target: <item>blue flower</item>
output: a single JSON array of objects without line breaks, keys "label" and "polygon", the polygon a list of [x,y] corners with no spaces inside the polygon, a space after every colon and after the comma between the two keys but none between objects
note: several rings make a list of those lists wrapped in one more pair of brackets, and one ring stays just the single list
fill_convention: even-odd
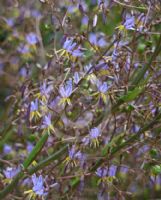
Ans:
[{"label": "blue flower", "polygon": [[72,56],[76,57],[80,57],[84,55],[82,54],[84,54],[80,48],[78,49],[76,49],[71,52]]},{"label": "blue flower", "polygon": [[107,83],[106,82],[100,83],[102,82],[98,80],[96,84],[97,84],[98,91],[102,93],[106,93],[108,89]]},{"label": "blue flower", "polygon": [[12,18],[7,18],[9,19],[5,19],[6,22],[9,27],[13,27],[15,22],[16,21]]},{"label": "blue flower", "polygon": [[37,195],[41,196],[45,195],[44,190],[44,185],[43,187],[44,181],[42,175],[41,175],[38,177],[37,178],[35,174],[33,175],[32,176],[33,188],[32,189]]},{"label": "blue flower", "polygon": [[32,32],[28,34],[27,33],[26,38],[27,42],[31,45],[35,45],[38,41],[38,38],[36,34]]},{"label": "blue flower", "polygon": [[108,176],[112,177],[115,176],[117,168],[117,166],[113,165],[111,165],[108,172]]},{"label": "blue flower", "polygon": [[117,59],[119,55],[118,50],[116,48],[113,50],[112,57],[112,61],[115,62],[116,62]]},{"label": "blue flower", "polygon": [[70,81],[67,81],[65,86],[60,86],[60,87],[59,91],[62,97],[65,98],[69,97],[72,93],[72,80],[68,80]]},{"label": "blue flower", "polygon": [[48,131],[49,134],[51,132],[49,131],[54,131],[54,128],[51,121],[51,114],[47,114],[49,115],[45,115],[43,119],[43,123],[42,128]]},{"label": "blue flower", "polygon": [[134,30],[135,26],[135,18],[136,17],[132,16],[127,15],[125,20],[124,24],[123,24],[126,29],[129,30]]},{"label": "blue flower", "polygon": [[72,167],[78,166],[77,165],[79,161],[82,167],[83,164],[85,159],[85,155],[81,153],[82,152],[76,150],[76,146],[74,144],[71,149],[70,147],[69,151],[68,149],[69,155],[65,160],[66,161],[64,161],[66,165],[70,165]]},{"label": "blue flower", "polygon": [[76,42],[72,41],[75,39],[71,38],[67,38],[63,45],[63,49],[64,49],[73,56],[75,57],[79,57],[83,56],[83,53],[80,47],[78,47]]},{"label": "blue flower", "polygon": [[96,37],[98,36],[94,33],[90,33],[89,37],[89,41],[94,45],[99,47],[103,47],[107,45],[107,43],[103,37]]},{"label": "blue flower", "polygon": [[129,170],[128,167],[124,166],[126,167],[122,166],[120,169],[120,172],[124,174],[128,173]]},{"label": "blue flower", "polygon": [[35,18],[41,18],[42,17],[41,13],[37,10],[32,10],[31,12],[31,16]]},{"label": "blue flower", "polygon": [[83,17],[81,21],[82,25],[88,25],[89,19],[90,18],[86,15],[84,16]]},{"label": "blue flower", "polygon": [[85,73],[89,74],[93,73],[93,67],[91,63],[87,64],[89,65],[84,66],[84,69]]},{"label": "blue flower", "polygon": [[108,173],[108,169],[105,167],[99,167],[96,172],[96,175],[100,177],[101,178],[102,178],[106,177]]},{"label": "blue flower", "polygon": [[8,154],[12,151],[12,147],[10,145],[6,144],[5,143],[3,150],[4,154]]},{"label": "blue flower", "polygon": [[31,112],[36,111],[38,111],[38,99],[36,99],[36,100],[31,102]]},{"label": "blue flower", "polygon": [[46,128],[51,125],[51,114],[49,114],[45,116],[43,122],[44,127]]},{"label": "blue flower", "polygon": [[31,102],[30,111],[31,111],[30,116],[30,120],[34,119],[33,118],[37,119],[41,117],[41,115],[38,110],[38,99],[36,99],[36,100]]},{"label": "blue flower", "polygon": [[75,42],[74,43],[72,38],[71,38],[67,38],[63,45],[63,48],[68,51],[70,52],[75,48],[77,44]]},{"label": "blue flower", "polygon": [[74,158],[76,151],[74,144],[71,149],[68,150],[70,159],[74,159]]},{"label": "blue flower", "polygon": [[80,159],[82,155],[83,154],[79,151],[76,151],[76,148],[74,144],[71,149],[68,150],[69,154],[69,158],[71,159],[75,159],[79,158]]},{"label": "blue flower", "polygon": [[100,61],[95,67],[96,70],[108,70],[109,68],[108,64],[103,61]]},{"label": "blue flower", "polygon": [[47,84],[45,80],[42,85],[40,87],[40,91],[42,95],[45,95],[49,93],[50,91],[48,87],[47,88]]},{"label": "blue flower", "polygon": [[98,147],[99,145],[99,140],[98,139],[100,135],[101,137],[101,130],[99,128],[95,127],[96,128],[91,129],[88,136],[84,137],[82,140],[82,141],[84,144],[85,145],[91,144],[89,145],[93,146],[92,145],[95,147]]},{"label": "blue flower", "polygon": [[27,45],[25,45],[21,43],[18,47],[17,49],[18,51],[19,52],[23,54],[25,54],[29,53],[29,46]]},{"label": "blue flower", "polygon": [[90,33],[89,36],[89,40],[92,44],[96,46],[97,44],[97,37],[95,33]]},{"label": "blue flower", "polygon": [[37,95],[39,99],[40,98],[43,102],[47,102],[48,99],[51,92],[53,88],[53,86],[51,85],[48,86],[46,81],[46,79],[40,87],[40,93]]},{"label": "blue flower", "polygon": [[96,128],[91,129],[89,134],[91,139],[97,139],[101,134],[101,133],[100,129],[95,127]]},{"label": "blue flower", "polygon": [[7,179],[11,179],[15,176],[16,176],[19,171],[20,171],[19,168],[15,168],[7,167],[6,170],[3,171],[6,178]]}]

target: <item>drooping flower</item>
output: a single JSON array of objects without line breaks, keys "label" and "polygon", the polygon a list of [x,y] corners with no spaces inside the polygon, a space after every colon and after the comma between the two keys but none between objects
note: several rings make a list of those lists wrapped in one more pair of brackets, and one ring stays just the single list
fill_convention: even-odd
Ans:
[{"label": "drooping flower", "polygon": [[64,55],[69,58],[71,54],[73,57],[80,57],[84,55],[83,50],[76,42],[75,43],[73,38],[66,38],[66,39],[63,45],[63,49],[59,50],[60,53],[61,51],[61,55]]},{"label": "drooping flower", "polygon": [[8,167],[4,170],[3,171],[3,172],[5,176],[6,180],[5,178],[4,183],[10,183],[15,176],[17,175],[20,170],[21,169],[17,168]]},{"label": "drooping flower", "polygon": [[44,195],[44,184],[43,186],[44,182],[42,175],[41,175],[38,177],[37,178],[35,174],[33,175],[32,176],[33,188],[32,189],[36,194],[40,196]]},{"label": "drooping flower", "polygon": [[93,144],[94,147],[98,147],[99,145],[99,140],[98,139],[101,135],[101,130],[99,128],[95,127],[96,128],[92,128],[89,133],[89,135],[83,138],[82,141],[84,144],[85,145],[89,145],[90,143],[91,147]]},{"label": "drooping flower", "polygon": [[34,175],[33,173],[32,177],[32,181],[33,185],[32,189],[24,192],[24,193],[29,195],[29,199],[32,199],[30,198],[36,199],[36,195],[37,196],[41,197],[46,195],[47,193],[46,194],[44,184],[44,180],[41,174],[38,178],[35,173]]},{"label": "drooping flower", "polygon": [[99,128],[96,127],[91,129],[89,134],[91,139],[97,139],[101,134],[101,132]]},{"label": "drooping flower", "polygon": [[67,103],[68,105],[72,105],[71,104],[70,98],[69,98],[72,93],[72,80],[70,80],[72,79],[68,80],[64,86],[62,84],[59,88],[59,92],[62,98],[60,100],[59,104],[63,104],[63,105]]},{"label": "drooping flower", "polygon": [[48,105],[50,109],[54,110],[59,113],[63,108],[60,104],[61,98],[60,96],[56,96],[49,104],[50,105]]},{"label": "drooping flower", "polygon": [[99,167],[96,172],[96,175],[100,177],[101,178],[106,177],[108,173],[108,169],[105,167]]},{"label": "drooping flower", "polygon": [[109,167],[108,176],[113,177],[115,176],[117,168],[117,166],[113,165],[112,165]]},{"label": "drooping flower", "polygon": [[30,119],[31,121],[34,117],[36,120],[38,119],[42,116],[41,115],[39,112],[38,107],[38,99],[36,99],[36,100],[31,102],[30,111]]},{"label": "drooping flower", "polygon": [[108,89],[107,82],[103,82],[102,84],[102,82],[98,80],[96,84],[97,84],[98,91],[102,93],[106,93]]},{"label": "drooping flower", "polygon": [[105,167],[100,167],[96,170],[95,174],[96,172],[96,174],[99,178],[98,183],[97,181],[98,186],[101,182],[103,184],[108,182],[108,169]]},{"label": "drooping flower", "polygon": [[93,84],[95,84],[97,79],[96,75],[93,73],[94,69],[93,71],[94,67],[94,65],[93,67],[91,63],[87,64],[89,65],[84,66],[85,76],[86,74],[86,79],[92,83]]},{"label": "drooping flower", "polygon": [[108,89],[107,82],[103,82],[102,84],[102,82],[98,80],[96,83],[98,91],[99,91],[100,96],[104,102],[105,104],[107,102],[107,98],[105,94],[106,93]]},{"label": "drooping flower", "polygon": [[74,40],[71,38],[67,38],[64,43],[63,46],[63,48],[69,52],[70,52],[76,47],[77,43],[72,41]]},{"label": "drooping flower", "polygon": [[43,124],[45,128],[51,125],[51,114],[48,114],[48,115],[44,117]]},{"label": "drooping flower", "polygon": [[91,63],[89,63],[89,64],[84,66],[84,70],[86,74],[87,73],[88,74],[93,73],[93,67]]},{"label": "drooping flower", "polygon": [[31,112],[39,110],[38,109],[38,99],[36,99],[36,100],[31,102]]},{"label": "drooping flower", "polygon": [[7,167],[6,170],[3,171],[5,176],[7,179],[11,179],[15,176],[17,176],[15,175],[19,172],[19,168],[17,168]]},{"label": "drooping flower", "polygon": [[107,45],[107,43],[101,34],[99,38],[95,33],[90,33],[89,35],[89,39],[90,43],[97,47],[103,47]]},{"label": "drooping flower", "polygon": [[68,154],[69,154],[67,158],[66,158],[64,162],[68,167],[68,165],[72,167],[74,167],[78,165],[79,162],[82,166],[85,159],[84,153],[83,155],[81,152],[82,151],[77,150],[75,145],[74,145],[68,150]]},{"label": "drooping flower", "polygon": [[124,24],[123,24],[126,29],[129,30],[134,30],[135,28],[135,17],[133,16],[127,15],[125,20]]},{"label": "drooping flower", "polygon": [[42,128],[48,132],[50,134],[51,131],[54,131],[54,128],[51,121],[51,115],[49,112],[49,114],[44,116],[43,121],[43,123]]},{"label": "drooping flower", "polygon": [[26,41],[29,43],[27,44],[34,45],[37,43],[38,43],[38,38],[36,34],[32,32],[28,33],[26,36]]},{"label": "drooping flower", "polygon": [[112,164],[109,168],[109,169],[106,167],[99,167],[96,172],[96,175],[100,178],[98,182],[98,184],[103,183],[105,183],[112,182],[115,177],[117,167],[113,165]]},{"label": "drooping flower", "polygon": [[47,85],[47,81],[45,80],[42,84],[41,86],[40,84],[40,94],[39,92],[36,96],[40,99],[42,99],[40,100],[44,103],[48,103],[47,102],[50,96],[51,90],[52,92],[53,86],[51,85]]}]

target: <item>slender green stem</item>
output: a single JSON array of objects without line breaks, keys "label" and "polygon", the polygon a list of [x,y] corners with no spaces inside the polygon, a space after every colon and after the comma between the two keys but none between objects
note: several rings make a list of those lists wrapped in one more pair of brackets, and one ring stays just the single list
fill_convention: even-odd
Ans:
[{"label": "slender green stem", "polygon": [[66,145],[63,147],[55,153],[51,155],[47,158],[44,160],[43,160],[35,166],[29,169],[28,172],[30,174],[32,174],[36,172],[46,166],[53,161],[57,159],[63,154],[67,151],[68,145]]},{"label": "slender green stem", "polygon": [[40,139],[33,150],[31,152],[27,158],[27,160],[26,158],[23,164],[23,166],[26,170],[28,167],[34,160],[43,147],[47,140],[49,135],[47,134],[49,133],[45,133]]}]

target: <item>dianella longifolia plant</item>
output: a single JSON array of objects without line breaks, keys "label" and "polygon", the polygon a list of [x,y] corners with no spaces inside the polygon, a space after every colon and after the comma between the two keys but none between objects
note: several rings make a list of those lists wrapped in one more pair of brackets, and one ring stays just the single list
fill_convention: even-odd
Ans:
[{"label": "dianella longifolia plant", "polygon": [[27,0],[1,0],[0,13],[0,200],[8,200],[64,200],[138,200],[161,199],[161,194],[161,49],[161,0],[155,0]]}]

